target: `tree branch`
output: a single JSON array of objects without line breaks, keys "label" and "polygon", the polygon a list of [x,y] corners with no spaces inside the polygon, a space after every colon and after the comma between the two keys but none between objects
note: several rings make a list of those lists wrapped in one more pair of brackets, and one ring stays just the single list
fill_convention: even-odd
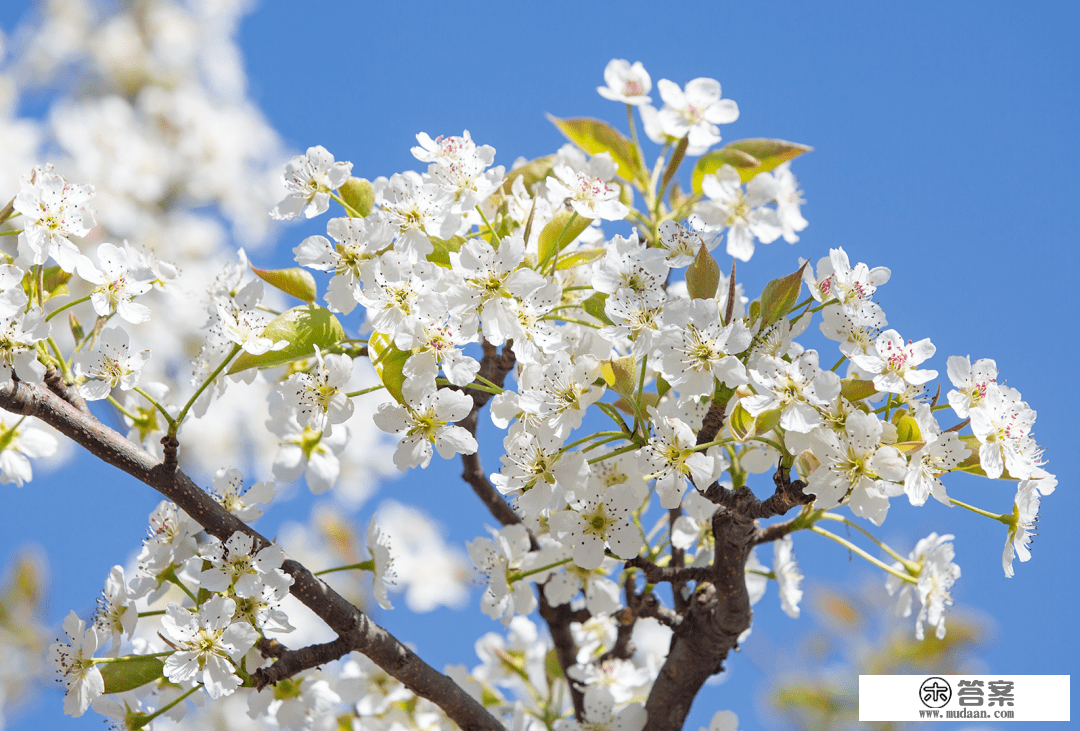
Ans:
[{"label": "tree branch", "polygon": [[[236,531],[244,532],[257,540],[256,550],[269,545],[269,541],[226,510],[181,471],[157,465],[155,458],[119,434],[42,386],[12,380],[0,386],[0,408],[14,413],[34,416],[64,434],[96,456],[150,486],[175,503],[212,535],[225,542]],[[435,670],[389,633],[296,561],[287,559],[281,567],[295,579],[290,592],[338,633],[342,653],[358,650],[415,693],[435,703],[462,728],[468,731],[503,731],[503,726],[450,678]]]}]

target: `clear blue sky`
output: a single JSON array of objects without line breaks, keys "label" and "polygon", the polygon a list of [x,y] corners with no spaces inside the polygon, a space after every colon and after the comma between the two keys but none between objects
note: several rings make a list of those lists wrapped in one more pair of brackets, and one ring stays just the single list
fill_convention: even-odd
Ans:
[{"label": "clear blue sky", "polygon": [[[915,510],[898,498],[880,535],[905,551],[930,531],[956,533],[957,560],[964,572],[952,596],[994,618],[997,641],[981,653],[988,672],[1006,674],[1070,674],[1077,666],[1074,517],[1080,512],[1067,461],[1075,453],[1077,396],[1076,249],[1078,95],[1077,6],[1071,3],[796,3],[615,3],[291,3],[267,0],[241,26],[252,94],[287,143],[298,150],[320,143],[367,178],[418,167],[409,153],[415,133],[456,134],[468,128],[476,141],[495,146],[499,164],[552,152],[564,141],[543,115],[603,117],[625,127],[625,109],[595,94],[608,59],[642,60],[654,80],[714,76],[741,109],[740,120],[721,129],[726,140],[763,136],[794,140],[816,148],[792,166],[805,191],[808,226],[798,244],[761,246],[739,275],[752,295],[771,278],[842,245],[853,260],[892,268],[892,280],[877,293],[892,325],[907,339],[931,338],[938,350],[932,365],[944,374],[947,355],[995,358],[1003,377],[1039,412],[1034,432],[1061,484],[1045,499],[1032,559],[1007,580],[1000,569],[1004,527],[934,502]],[[76,465],[100,481],[37,480],[20,490],[4,485],[0,527],[0,556],[31,540],[47,545],[55,583],[48,614],[52,622],[91,605],[109,569],[136,546],[156,497],[117,473],[98,470],[84,457]],[[687,728],[705,725],[716,709],[736,710],[742,730],[762,728],[758,697],[765,675],[749,658],[753,642],[791,645],[811,626],[780,613],[774,587],[759,606],[747,652],[729,658],[730,681],[702,692]],[[476,610],[476,598],[467,611],[428,614],[419,625],[403,609],[381,615],[380,621],[438,668],[451,661],[474,665],[473,639],[498,627]],[[486,521],[455,464],[438,464],[434,473],[390,483],[382,494],[422,504],[447,520],[452,538],[462,543],[480,534]],[[866,565],[802,534],[795,539],[805,585],[884,581]],[[1011,508],[1012,483],[956,479],[946,483],[954,497],[999,511]],[[100,728],[98,717],[62,721],[59,698],[52,695],[10,728]],[[308,229],[287,229],[278,249],[283,258]],[[6,3],[0,24],[11,29],[23,3]],[[270,514],[265,531],[288,516]]]}]

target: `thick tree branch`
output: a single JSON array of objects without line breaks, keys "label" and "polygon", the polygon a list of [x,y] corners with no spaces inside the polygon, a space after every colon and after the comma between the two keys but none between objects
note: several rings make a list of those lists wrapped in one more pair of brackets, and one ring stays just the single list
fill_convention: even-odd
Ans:
[{"label": "thick tree branch", "polygon": [[313,645],[294,651],[286,649],[272,648],[278,661],[269,667],[257,669],[253,674],[256,689],[260,690],[281,680],[292,676],[304,670],[316,667],[333,661],[349,653],[352,649],[349,638],[340,635],[336,640],[323,644]]},{"label": "thick tree branch", "polygon": [[[175,503],[212,535],[225,542],[236,531],[242,531],[257,540],[256,550],[269,545],[269,541],[226,510],[181,471],[157,464],[154,457],[44,387],[20,381],[10,381],[0,386],[0,407],[14,413],[34,416],[64,434],[96,456],[150,486]],[[503,731],[502,725],[451,679],[435,670],[399,641],[296,561],[288,560],[281,567],[295,579],[291,592],[338,633],[340,654],[353,650],[361,652],[415,693],[435,703],[462,728],[471,731]],[[267,674],[279,674],[272,665]]]},{"label": "thick tree branch", "polygon": [[580,722],[584,720],[584,695],[571,678],[566,674],[566,670],[577,663],[577,647],[570,629],[571,622],[583,622],[588,620],[590,616],[586,610],[571,610],[569,603],[553,607],[548,602],[542,588],[539,592],[539,613],[548,625],[558,660],[570,689],[576,716]]},{"label": "thick tree branch", "polygon": [[[745,580],[745,564],[752,546],[761,541],[766,532],[755,528],[754,520],[784,514],[793,507],[810,503],[815,497],[804,494],[805,482],[790,480],[788,469],[780,465],[774,475],[775,493],[762,502],[745,486],[730,491],[714,482],[703,494],[721,507],[712,515],[712,527],[715,540],[714,558],[711,566],[702,568],[660,567],[639,557],[627,562],[626,566],[640,568],[652,584],[661,581],[694,581],[698,584],[686,610],[679,612],[680,621],[671,623],[674,630],[668,656],[650,693],[646,706],[648,717],[645,731],[680,731],[694,699],[707,679],[721,670],[728,653],[737,646],[738,637],[750,626],[752,615]],[[654,617],[672,616],[661,612],[657,602]]]},{"label": "thick tree branch", "polygon": [[714,503],[752,519],[764,519],[784,514],[793,507],[812,503],[816,497],[803,492],[807,484],[800,480],[790,480],[789,470],[780,465],[773,477],[776,489],[773,495],[763,501],[759,501],[750,489],[746,485],[731,491],[716,481],[702,493],[704,497]]}]

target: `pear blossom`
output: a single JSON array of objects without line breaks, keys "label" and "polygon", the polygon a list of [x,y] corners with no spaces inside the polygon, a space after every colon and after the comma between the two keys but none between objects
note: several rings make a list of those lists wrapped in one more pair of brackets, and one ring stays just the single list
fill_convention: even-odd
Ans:
[{"label": "pear blossom", "polygon": [[771,356],[762,356],[755,368],[750,371],[751,378],[762,387],[763,393],[743,398],[740,402],[753,417],[770,409],[780,409],[780,426],[786,430],[809,434],[815,427],[822,424],[821,410],[828,408],[840,395],[840,380],[837,374],[818,368],[818,351],[810,350],[801,354],[789,363]]},{"label": "pear blossom", "polygon": [[135,604],[136,595],[128,588],[123,567],[117,565],[112,568],[106,581],[102,596],[98,601],[98,609],[94,623],[103,642],[108,637],[112,637],[112,645],[109,652],[115,654],[119,649],[122,637],[132,638],[139,614]]},{"label": "pear blossom", "polygon": [[14,373],[21,380],[36,383],[43,383],[46,367],[38,359],[37,343],[49,337],[51,328],[41,309],[34,307],[22,316],[10,319],[0,320],[0,380],[9,380]]},{"label": "pear blossom", "polygon": [[278,387],[286,407],[298,413],[298,422],[329,435],[334,424],[341,424],[352,416],[354,405],[342,389],[352,377],[353,367],[352,358],[344,354],[329,354],[324,357],[317,344],[314,349],[316,363],[310,372],[295,373]]},{"label": "pear blossom", "polygon": [[742,261],[749,261],[753,254],[755,239],[767,244],[776,240],[783,233],[776,210],[766,206],[775,198],[776,190],[775,180],[767,174],[760,174],[748,181],[744,194],[739,173],[730,165],[725,164],[715,173],[704,176],[700,185],[707,198],[695,207],[695,216],[709,233],[727,229],[727,253]]},{"label": "pear blossom", "polygon": [[[621,289],[628,289],[639,295],[646,295],[659,289],[668,275],[669,266],[683,266],[693,259],[693,253],[687,261],[678,264],[667,262],[664,251],[649,247],[639,239],[635,231],[628,239],[617,235],[609,242],[604,256],[598,260],[594,266],[591,284],[595,291],[613,294]],[[661,238],[667,224],[679,228],[672,220],[661,222]]]},{"label": "pear blossom", "polygon": [[922,506],[930,495],[945,505],[951,505],[939,476],[957,466],[967,455],[969,450],[954,432],[942,432],[927,404],[918,404],[915,409],[915,416],[924,445],[910,453],[908,471],[904,481],[904,488],[912,505]]},{"label": "pear blossom", "polygon": [[5,264],[0,266],[0,319],[12,318],[26,311],[26,306],[29,298],[22,285],[25,271],[16,266]]},{"label": "pear blossom", "polygon": [[280,220],[296,219],[302,212],[306,218],[312,218],[325,212],[329,208],[330,193],[341,187],[349,177],[352,167],[351,162],[335,162],[333,155],[321,146],[309,147],[304,155],[296,155],[286,163],[282,180],[288,192],[287,196],[269,213],[272,218]]},{"label": "pear blossom", "polygon": [[387,597],[387,583],[392,581],[394,574],[392,567],[393,560],[389,550],[390,541],[388,536],[380,530],[376,522],[376,516],[373,515],[368,526],[366,536],[368,549],[371,554],[374,567],[372,572],[373,580],[373,593],[379,606],[387,610],[394,608]]},{"label": "pear blossom", "polygon": [[294,415],[279,401],[272,401],[270,407],[271,418],[266,422],[267,428],[278,439],[278,449],[273,464],[273,478],[279,482],[290,482],[304,475],[308,486],[314,494],[321,494],[331,489],[337,481],[341,471],[340,456],[348,441],[347,429],[339,429],[330,434],[325,434],[308,426],[301,426]]},{"label": "pear blossom", "polygon": [[293,251],[297,263],[313,269],[334,273],[327,288],[325,299],[331,311],[349,314],[360,300],[365,277],[369,277],[368,263],[393,242],[394,231],[382,215],[374,212],[366,218],[333,218],[327,224],[327,234],[337,242],[333,244],[325,237],[317,235],[306,237]]},{"label": "pear blossom", "polygon": [[1010,578],[1014,576],[1013,563],[1014,557],[1018,557],[1022,563],[1031,559],[1030,546],[1039,515],[1040,501],[1039,491],[1035,480],[1022,480],[1018,486],[1003,555],[1003,564],[1005,575]]},{"label": "pear blossom", "polygon": [[792,536],[789,534],[773,543],[774,552],[773,573],[778,583],[782,609],[791,618],[798,618],[800,613],[798,605],[802,597],[803,593],[800,587],[803,577],[794,558]]},{"label": "pear blossom", "polygon": [[142,368],[150,357],[150,351],[146,349],[132,354],[129,349],[129,337],[126,331],[119,327],[109,327],[102,331],[97,343],[97,349],[80,351],[73,356],[73,364],[77,375],[89,379],[79,386],[80,393],[86,400],[99,400],[107,397],[113,388],[119,387],[123,390],[131,390],[137,386]]},{"label": "pear blossom", "polygon": [[461,224],[461,216],[450,211],[455,201],[454,197],[432,180],[423,178],[415,172],[395,173],[386,185],[376,196],[376,203],[387,215],[387,220],[397,233],[394,249],[412,260],[423,259],[434,250],[430,237],[448,239],[456,234]]},{"label": "pear blossom", "polygon": [[914,367],[932,356],[937,350],[928,338],[915,343],[910,341],[906,344],[895,330],[890,329],[882,333],[874,342],[874,348],[865,353],[852,353],[851,359],[859,368],[874,375],[873,382],[876,389],[883,392],[903,393],[907,386],[921,386],[939,375],[936,370],[919,370]]},{"label": "pear blossom", "polygon": [[1018,390],[1000,385],[992,397],[983,405],[970,409],[971,427],[980,444],[979,452],[980,466],[992,480],[1001,477],[1006,469],[1013,479],[1027,479],[1035,476],[1040,450],[1029,435],[1037,413],[1021,400]]},{"label": "pear blossom", "polygon": [[948,400],[955,413],[962,419],[969,417],[971,409],[985,405],[987,400],[999,394],[997,380],[998,371],[995,361],[991,359],[980,359],[972,365],[969,357],[950,356],[947,361],[947,375],[955,388],[947,394]]},{"label": "pear blossom", "polygon": [[790,170],[790,161],[785,161],[772,172],[773,177],[776,183],[775,191],[776,209],[783,237],[787,243],[796,243],[799,239],[797,233],[807,227],[808,223],[801,213],[800,206],[806,202],[802,197],[802,192],[798,187],[797,180]]},{"label": "pear blossom", "polygon": [[818,496],[815,505],[818,509],[828,509],[842,503],[847,498],[854,513],[870,520],[876,525],[882,524],[889,506],[888,498],[899,493],[899,485],[893,486],[890,481],[903,481],[907,472],[907,461],[897,448],[880,443],[884,425],[875,415],[855,411],[847,417],[843,436],[831,430],[817,429],[810,435],[814,454],[822,464],[810,474],[806,492]]},{"label": "pear blossom", "polygon": [[275,594],[284,592],[293,582],[293,578],[280,568],[285,556],[283,549],[276,544],[270,544],[253,554],[254,538],[250,535],[236,530],[225,543],[214,541],[204,548],[201,555],[211,566],[200,574],[200,587],[210,591],[223,592],[229,589],[238,598],[254,597],[261,593],[264,586],[270,586]]},{"label": "pear blossom", "polygon": [[587,487],[575,491],[571,509],[553,513],[549,519],[549,526],[554,537],[568,547],[572,548],[574,561],[581,568],[590,570],[599,568],[604,558],[604,550],[607,546],[619,558],[629,559],[637,555],[645,543],[639,530],[632,520],[632,513],[640,504],[633,488],[628,485],[615,485],[603,491]]},{"label": "pear blossom", "polygon": [[257,505],[267,505],[273,500],[276,490],[275,482],[269,481],[258,481],[246,490],[242,490],[243,476],[239,470],[232,468],[220,468],[214,475],[210,495],[226,510],[247,523],[260,518],[263,511]]},{"label": "pear blossom", "polygon": [[479,537],[467,544],[468,553],[474,565],[488,579],[487,588],[481,600],[481,610],[493,619],[501,619],[504,626],[508,626],[516,614],[528,615],[537,607],[537,601],[530,582],[521,580],[511,583],[511,573],[524,569],[523,561],[530,555],[528,529],[522,524],[518,523],[505,526],[499,531],[489,529],[492,538]]},{"label": "pear blossom", "polygon": [[99,669],[93,661],[93,656],[102,644],[103,637],[96,626],[88,624],[71,611],[63,623],[64,630],[70,640],[69,644],[58,642],[50,646],[48,653],[49,660],[61,674],[66,691],[64,706],[65,714],[77,717],[83,715],[93,700],[104,693],[104,681]]},{"label": "pear blossom", "polygon": [[458,453],[473,454],[478,447],[475,438],[465,429],[453,424],[467,416],[472,408],[472,399],[463,392],[436,388],[433,380],[422,378],[405,379],[402,389],[404,404],[386,403],[380,405],[373,418],[377,426],[384,431],[403,435],[394,456],[394,463],[403,472],[412,467],[426,468],[432,458],[432,446],[446,460]]},{"label": "pear blossom", "polygon": [[58,441],[53,434],[40,428],[37,420],[32,417],[22,417],[5,411],[0,413],[0,480],[1,484],[15,483],[18,488],[32,479],[32,469],[30,460],[50,456],[55,453],[58,447]]},{"label": "pear blossom", "polygon": [[689,304],[689,324],[684,328],[673,329],[667,337],[660,367],[666,379],[684,397],[712,396],[715,381],[719,381],[730,387],[746,384],[749,380],[745,366],[735,356],[750,347],[752,335],[741,321],[734,321],[723,327],[720,323],[719,306],[716,299],[694,299]]},{"label": "pear blossom", "polygon": [[621,220],[629,214],[629,208],[619,200],[620,188],[617,184],[607,183],[598,176],[589,177],[588,174],[575,171],[565,164],[558,164],[553,169],[555,176],[549,176],[546,181],[549,190],[553,194],[568,200],[571,206],[580,216],[590,219],[600,219],[616,221]]},{"label": "pear blossom", "polygon": [[591,358],[579,358],[574,361],[564,351],[560,351],[542,368],[530,368],[523,374],[518,401],[521,409],[538,417],[553,436],[560,440],[567,438],[571,432],[580,426],[586,409],[602,397],[606,389],[592,385],[600,377],[600,364]]},{"label": "pear blossom", "polygon": [[590,685],[585,688],[583,703],[585,723],[583,724],[574,718],[560,719],[555,722],[554,727],[555,731],[641,731],[646,724],[647,713],[640,703],[632,703],[615,712],[616,698],[611,689],[602,686]]},{"label": "pear blossom", "polygon": [[262,333],[267,323],[265,319],[260,313],[250,310],[237,310],[234,315],[223,303],[217,303],[217,310],[223,334],[228,341],[240,346],[246,352],[252,355],[261,355],[267,352],[284,349],[288,344],[287,340],[274,341],[268,338],[262,337]]},{"label": "pear blossom", "polygon": [[[899,591],[897,613],[904,617],[910,616],[914,592],[918,594],[921,604],[921,608],[916,620],[915,637],[921,641],[924,637],[924,623],[936,627],[936,635],[939,640],[945,637],[945,608],[953,603],[949,591],[961,574],[960,567],[952,562],[955,552],[951,541],[955,538],[952,534],[940,536],[935,532],[920,541],[909,555],[909,560],[917,564],[916,584],[905,582],[891,574],[887,577],[886,588],[891,596]],[[897,561],[892,567],[899,572],[905,572],[904,565]]]},{"label": "pear blossom", "polygon": [[175,684],[198,679],[204,686],[208,695],[215,700],[233,693],[241,684],[241,679],[235,674],[233,667],[258,639],[258,631],[249,623],[232,621],[236,608],[235,600],[218,594],[201,605],[197,614],[170,602],[161,621],[164,629],[177,649],[164,663],[164,675]]},{"label": "pear blossom", "polygon": [[646,118],[646,129],[653,141],[662,144],[666,137],[677,139],[690,137],[686,155],[699,156],[722,139],[716,125],[731,123],[738,119],[739,113],[737,104],[733,100],[721,98],[721,86],[716,80],[708,78],[696,78],[687,83],[685,91],[668,79],[661,79],[657,84],[657,88],[665,104],[658,112],[648,105],[642,107],[643,120],[647,114],[656,120],[652,125]]},{"label": "pear blossom", "polygon": [[658,231],[660,244],[668,253],[666,261],[669,267],[675,268],[687,266],[693,261],[700,250],[700,246],[704,244],[707,250],[712,251],[720,241],[714,233],[708,233],[699,226],[694,225],[702,222],[696,218],[689,222],[689,227],[685,227],[671,219],[666,219],[660,223]]},{"label": "pear blossom", "polygon": [[662,507],[669,509],[678,508],[687,487],[686,480],[691,477],[698,489],[704,490],[710,484],[714,466],[713,458],[696,449],[695,435],[688,425],[679,419],[658,416],[653,420],[654,434],[645,446],[638,451],[642,471],[648,476],[656,479],[656,491]]},{"label": "pear blossom", "polygon": [[100,271],[89,258],[80,255],[75,266],[80,277],[95,285],[91,295],[91,302],[98,316],[108,316],[114,311],[127,322],[136,324],[150,320],[150,308],[132,301],[134,297],[151,290],[155,277],[151,271],[132,266],[127,251],[109,243],[103,243],[98,248],[98,256],[101,266]]},{"label": "pear blossom", "polygon": [[648,94],[652,87],[652,83],[649,75],[640,61],[631,64],[623,59],[612,59],[605,68],[604,75],[606,86],[597,88],[597,92],[604,98],[612,101],[623,102],[632,106],[638,106],[652,102]]},{"label": "pear blossom", "polygon": [[87,235],[95,224],[93,212],[87,204],[94,194],[93,186],[68,184],[63,177],[52,172],[52,165],[37,167],[29,178],[24,178],[21,189],[12,202],[14,210],[23,215],[23,230],[19,237],[20,259],[30,264],[44,264],[51,255],[66,273],[74,271],[80,252],[71,240],[71,236],[82,237]]}]

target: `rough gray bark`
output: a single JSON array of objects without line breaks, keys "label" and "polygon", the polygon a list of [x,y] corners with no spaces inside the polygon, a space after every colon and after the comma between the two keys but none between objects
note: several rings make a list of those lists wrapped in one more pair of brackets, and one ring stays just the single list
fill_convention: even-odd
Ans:
[{"label": "rough gray bark", "polygon": [[[339,636],[337,641],[296,651],[275,650],[278,662],[255,675],[261,687],[299,671],[340,657],[354,650],[361,652],[415,693],[435,703],[460,727],[469,731],[503,731],[503,725],[453,681],[427,664],[402,643],[296,561],[288,560],[281,567],[295,579],[290,592],[330,626]],[[235,531],[242,531],[256,539],[256,550],[270,544],[268,540],[226,510],[179,469],[165,465],[121,435],[43,386],[15,380],[0,385],[0,408],[18,414],[34,416],[67,436],[100,459],[118,468],[158,491],[185,511],[210,534],[225,542]]]}]

